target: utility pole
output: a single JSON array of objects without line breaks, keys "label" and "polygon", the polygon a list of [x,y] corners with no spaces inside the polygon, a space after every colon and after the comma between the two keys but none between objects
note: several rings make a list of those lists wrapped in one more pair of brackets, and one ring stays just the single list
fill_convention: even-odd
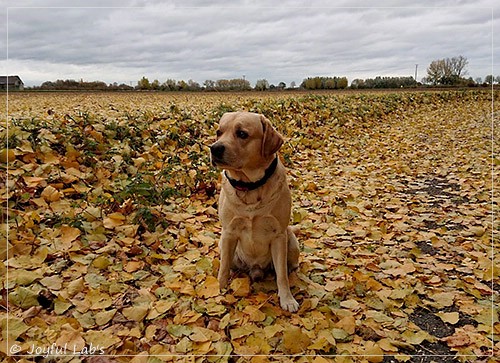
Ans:
[{"label": "utility pole", "polygon": [[417,74],[418,64],[415,64],[415,82],[417,83],[418,82],[417,79]]}]

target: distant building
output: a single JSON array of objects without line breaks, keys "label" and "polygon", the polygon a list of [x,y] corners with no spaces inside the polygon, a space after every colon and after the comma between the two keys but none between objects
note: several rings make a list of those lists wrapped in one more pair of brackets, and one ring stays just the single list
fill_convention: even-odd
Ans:
[{"label": "distant building", "polygon": [[7,90],[7,86],[9,90],[23,90],[24,88],[24,84],[22,80],[21,80],[19,76],[15,75],[16,76],[0,76],[0,90]]}]

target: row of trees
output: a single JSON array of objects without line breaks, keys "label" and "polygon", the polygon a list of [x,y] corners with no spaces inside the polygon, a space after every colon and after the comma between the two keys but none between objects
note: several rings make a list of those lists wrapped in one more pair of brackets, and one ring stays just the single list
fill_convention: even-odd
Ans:
[{"label": "row of trees", "polygon": [[[201,85],[191,79],[189,81],[169,79],[162,83],[156,79],[151,83],[147,77],[142,77],[135,87],[131,85],[113,83],[108,85],[104,82],[98,81],[88,82],[72,80],[45,81],[41,86],[31,88],[45,90],[88,90],[109,91],[120,90],[124,91],[133,90],[176,91],[247,91],[252,89],[259,91],[273,90],[296,89],[296,83],[291,81],[289,89],[283,81],[276,85],[271,84],[265,79],[258,79],[253,89],[250,83],[246,78],[207,80]],[[466,79],[468,60],[464,56],[439,59],[431,62],[427,69],[427,76],[422,79],[422,83],[418,83],[414,77],[379,77],[364,79],[354,79],[349,88],[356,89],[410,88],[423,85],[442,86],[480,86],[500,84],[500,76],[487,75],[484,79],[478,78],[474,80],[470,77]],[[303,80],[298,88],[309,90],[323,90],[345,89],[349,86],[347,77],[333,77],[309,77]]]},{"label": "row of trees", "polygon": [[[418,84],[413,77],[384,77],[378,76],[374,78],[362,79],[354,79],[349,87],[347,77],[315,77],[305,79],[297,88],[295,82],[291,82],[289,88],[283,81],[276,85],[271,84],[265,79],[257,80],[253,90],[259,91],[293,89],[319,90],[324,89],[374,89],[407,88],[422,86],[422,83],[434,86],[464,86],[473,87],[500,84],[500,76],[487,75],[484,79],[480,78],[460,78],[452,82],[442,79],[438,81],[431,81],[425,78]],[[182,80],[178,81],[170,79],[163,83],[155,79],[152,83],[144,76],[135,87],[129,85],[113,83],[108,85],[104,82],[98,81],[89,82],[70,80],[47,81],[40,86],[31,87],[25,89],[42,90],[66,90],[77,91],[81,90],[96,91],[124,91],[141,90],[164,91],[247,91],[252,90],[251,84],[246,80],[242,79],[206,81],[202,85],[191,80],[186,82]]]},{"label": "row of trees", "polygon": [[187,82],[183,80],[177,81],[173,79],[168,79],[163,83],[161,83],[156,79],[151,83],[147,77],[143,77],[138,82],[136,88],[138,90],[147,90],[170,91],[199,91],[203,90],[212,91],[244,91],[252,89],[249,81],[242,79],[220,79],[215,81],[211,80],[206,80],[203,85],[190,79]]},{"label": "row of trees", "polygon": [[310,77],[302,81],[301,88],[310,90],[321,89],[344,89],[348,87],[348,79],[345,77]]},{"label": "row of trees", "polygon": [[379,76],[373,79],[370,78],[366,79],[357,79],[353,80],[351,84],[351,88],[356,89],[377,89],[388,88],[415,87],[418,85],[414,78],[415,77],[383,77]]},{"label": "row of trees", "polygon": [[247,80],[241,79],[237,79],[227,80],[223,79],[215,81],[207,80],[201,85],[191,80],[187,82],[183,81],[177,81],[170,79],[161,84],[156,80],[151,83],[144,77],[139,81],[136,90],[184,91],[245,91],[254,90],[258,91],[294,89],[316,90],[357,89],[375,89],[408,88],[421,86],[424,84],[436,86],[444,85],[448,86],[453,85],[474,87],[477,86],[490,85],[495,83],[500,84],[500,75],[496,78],[488,74],[483,81],[479,78],[475,79],[458,77],[454,82],[450,81],[453,77],[434,82],[427,78],[423,78],[421,83],[417,82],[414,77],[409,76],[403,77],[398,77],[378,76],[374,78],[360,79],[354,79],[349,86],[347,77],[311,77],[304,79],[297,89],[296,82],[291,82],[288,88],[285,82],[281,82],[277,85],[271,84],[265,79],[258,79],[253,89]]},{"label": "row of trees", "polygon": [[31,89],[50,90],[96,90],[100,91],[111,90],[132,90],[135,88],[125,84],[120,84],[114,83],[109,85],[102,81],[98,81],[86,82],[82,80],[78,81],[74,80],[58,80],[54,82],[52,81],[47,81],[43,83],[38,87],[34,87]]},{"label": "row of trees", "polygon": [[[249,81],[244,79],[221,79],[216,81],[210,80],[206,80],[202,85],[192,80],[186,81],[177,81],[170,79],[161,84],[157,79],[151,82],[144,76],[138,83],[136,89],[141,90],[183,91],[198,91],[202,90],[211,91],[242,91],[253,90]],[[348,79],[345,77],[312,77],[304,79],[299,88],[310,90],[321,89],[344,89],[348,87]],[[258,91],[275,90],[283,90],[288,88],[285,82],[279,82],[278,85],[271,84],[265,79],[258,79],[253,89]],[[296,83],[291,81],[289,89],[296,89]]]},{"label": "row of trees", "polygon": [[[190,79],[189,81],[169,79],[162,83],[156,79],[151,82],[147,77],[142,77],[134,88],[130,85],[113,83],[108,85],[104,82],[98,81],[89,82],[83,81],[69,80],[45,81],[41,86],[31,88],[37,90],[96,90],[100,91],[111,90],[142,90],[165,91],[247,91],[252,90],[250,82],[245,79],[232,79],[206,80],[202,85]],[[300,86],[300,88],[313,90],[316,89],[343,89],[348,87],[348,81],[346,77],[314,77],[305,79]],[[285,82],[281,82],[277,85],[271,84],[265,79],[258,79],[253,89],[258,91],[275,90],[283,90],[288,88]],[[291,81],[289,89],[296,89],[296,83]]]},{"label": "row of trees", "polygon": [[478,84],[485,84],[487,85],[500,84],[500,76],[498,76],[494,77],[494,76],[490,74],[485,77],[484,81],[479,77],[480,78],[476,78],[475,82]]}]

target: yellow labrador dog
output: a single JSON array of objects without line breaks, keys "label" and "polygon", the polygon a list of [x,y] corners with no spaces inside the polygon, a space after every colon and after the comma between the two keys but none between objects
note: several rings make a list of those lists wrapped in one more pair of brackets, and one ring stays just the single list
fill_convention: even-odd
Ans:
[{"label": "yellow labrador dog", "polygon": [[290,290],[288,275],[288,270],[298,267],[299,247],[296,237],[288,225],[290,217],[291,197],[286,178],[285,170],[276,153],[283,144],[283,138],[273,127],[269,120],[260,114],[245,112],[232,112],[222,115],[217,132],[217,141],[210,146],[212,163],[224,170],[222,177],[222,188],[219,200],[219,214],[222,226],[222,233],[219,245],[221,263],[218,275],[218,279],[221,289],[227,286],[231,268],[242,269],[249,272],[250,277],[255,280],[263,277],[263,271],[272,266],[276,273],[278,292],[281,307],[291,312],[297,311],[299,307]]}]

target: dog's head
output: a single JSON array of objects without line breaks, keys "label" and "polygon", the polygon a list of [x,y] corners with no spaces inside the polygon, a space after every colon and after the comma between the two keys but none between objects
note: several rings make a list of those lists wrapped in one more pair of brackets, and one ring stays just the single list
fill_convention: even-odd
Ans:
[{"label": "dog's head", "polygon": [[254,170],[264,168],[274,159],[274,155],[280,148],[283,143],[283,138],[273,127],[270,121],[262,115],[248,112],[230,112],[223,115],[219,123],[219,127],[217,131],[217,141],[210,146],[212,164],[224,169],[241,171],[244,170]]}]

